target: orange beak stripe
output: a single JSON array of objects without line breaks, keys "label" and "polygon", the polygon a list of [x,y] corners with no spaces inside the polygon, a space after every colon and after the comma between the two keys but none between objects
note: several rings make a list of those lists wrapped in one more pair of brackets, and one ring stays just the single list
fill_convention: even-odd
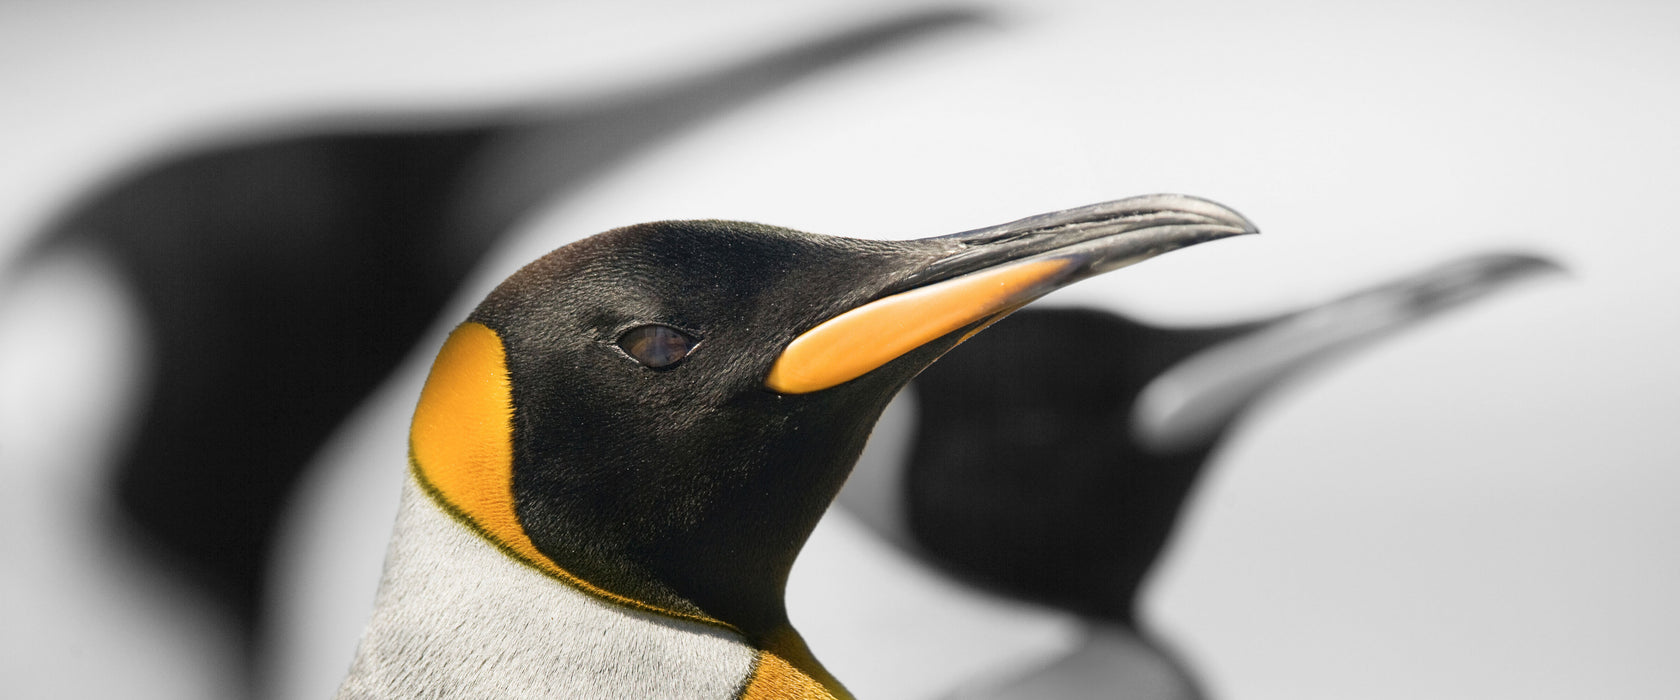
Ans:
[{"label": "orange beak stripe", "polygon": [[765,387],[782,394],[802,394],[823,390],[856,378],[940,337],[979,321],[992,322],[1048,291],[1046,286],[1075,264],[1069,257],[1028,260],[984,270],[886,297],[848,311],[817,325],[795,339],[777,359],[765,381]]}]

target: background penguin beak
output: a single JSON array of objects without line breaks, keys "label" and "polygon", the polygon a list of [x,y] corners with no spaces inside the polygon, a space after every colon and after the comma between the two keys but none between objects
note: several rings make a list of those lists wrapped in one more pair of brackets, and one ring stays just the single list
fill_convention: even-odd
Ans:
[{"label": "background penguin beak", "polygon": [[782,394],[802,394],[822,390],[854,379],[938,338],[967,328],[962,340],[1031,301],[1068,284],[1190,245],[1258,231],[1253,224],[1236,212],[1214,202],[1182,195],[1147,195],[1025,218],[1014,222],[932,239],[950,246],[947,253],[905,275],[870,302],[841,313],[802,333],[781,353],[766,379],[765,387]]},{"label": "background penguin beak", "polygon": [[1500,253],[1467,257],[1264,324],[1252,332],[1216,346],[1185,360],[1156,379],[1140,394],[1130,413],[1131,429],[1138,443],[1159,454],[1206,444],[1241,411],[1282,380],[1330,355],[1393,332],[1537,276],[1564,272],[1562,267],[1550,260],[1528,254]]}]

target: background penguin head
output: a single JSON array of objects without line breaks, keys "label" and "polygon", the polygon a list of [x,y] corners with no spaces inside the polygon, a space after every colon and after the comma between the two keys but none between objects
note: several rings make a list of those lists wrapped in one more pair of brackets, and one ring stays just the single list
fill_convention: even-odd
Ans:
[{"label": "background penguin head", "polygon": [[[919,430],[902,471],[866,476],[900,490],[890,514],[867,502],[857,509],[889,537],[907,543],[957,576],[981,586],[1129,627],[1136,625],[1137,593],[1166,544],[1201,474],[1242,419],[1291,380],[1412,327],[1560,268],[1548,259],[1519,252],[1467,256],[1280,316],[1215,326],[1161,327],[1096,309],[1033,309],[1007,319],[974,343],[959,348],[914,381]],[[840,499],[850,505],[875,492],[849,488]]]},{"label": "background penguin head", "polygon": [[[1254,230],[1241,216],[1206,201],[1178,196],[1151,196],[1077,209],[949,236],[909,241],[864,241],[733,222],[663,222],[614,230],[557,250],[515,274],[489,295],[446,345],[426,390],[453,371],[452,345],[490,341],[487,381],[465,383],[470,393],[505,380],[511,412],[506,421],[514,518],[501,546],[527,536],[534,556],[606,593],[661,612],[723,623],[760,642],[788,628],[781,596],[792,560],[844,479],[885,403],[916,373],[962,339],[1039,295],[1074,281],[1180,247]],[[423,395],[414,433],[415,467],[424,483],[431,468],[422,446],[433,424]],[[960,297],[954,317],[919,313]],[[468,515],[481,532],[498,528]],[[851,364],[850,372],[827,373],[830,366]],[[897,307],[909,297],[910,317]]]}]

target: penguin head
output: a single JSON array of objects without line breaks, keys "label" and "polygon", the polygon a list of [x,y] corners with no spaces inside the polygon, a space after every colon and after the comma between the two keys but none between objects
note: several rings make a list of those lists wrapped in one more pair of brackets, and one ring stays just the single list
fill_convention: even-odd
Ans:
[{"label": "penguin head", "polygon": [[843,481],[886,402],[919,371],[968,336],[1038,296],[1074,281],[1194,243],[1255,231],[1243,217],[1209,201],[1158,194],[1070,210],[955,235],[908,241],[865,241],[737,222],[664,222],[620,228],[561,248],[519,271],[491,293],[444,345],[422,395],[411,436],[411,461],[418,480],[444,508],[516,559],[616,602],[732,628],[757,642],[773,639],[788,628],[781,596],[793,559]]}]

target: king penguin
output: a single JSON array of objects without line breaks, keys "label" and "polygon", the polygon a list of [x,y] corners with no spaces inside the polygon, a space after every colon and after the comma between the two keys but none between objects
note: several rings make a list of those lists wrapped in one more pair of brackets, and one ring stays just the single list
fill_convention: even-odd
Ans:
[{"label": "king penguin", "polygon": [[1466,257],[1293,313],[1260,320],[1209,327],[1159,327],[1104,311],[1079,308],[1030,309],[1014,315],[928,369],[911,384],[916,424],[906,460],[900,463],[866,458],[838,500],[863,521],[952,577],[1005,596],[1075,613],[1083,622],[1085,636],[1071,654],[1015,677],[977,679],[951,698],[1098,698],[1191,699],[1205,696],[1195,672],[1139,621],[1137,594],[1170,538],[1199,477],[1241,417],[1289,378],[1383,337],[1527,279],[1560,269],[1546,258],[1502,253]]},{"label": "king penguin", "polygon": [[905,241],[872,241],[810,234],[755,224],[712,221],[663,222],[618,229],[565,246],[518,271],[490,293],[444,343],[422,390],[411,427],[409,475],[372,616],[339,697],[848,698],[847,690],[818,662],[788,619],[783,594],[792,562],[855,462],[882,408],[914,375],[956,344],[1030,301],[1071,282],[1197,243],[1256,231],[1245,218],[1215,203],[1178,195],[1151,195],[1073,209],[952,235]]},{"label": "king penguin", "polygon": [[29,259],[71,251],[91,254],[135,297],[151,361],[134,436],[116,458],[109,479],[117,511],[112,531],[135,538],[147,555],[191,584],[233,623],[253,655],[275,527],[303,471],[327,437],[408,352],[485,253],[524,217],[670,135],[819,72],[937,32],[978,22],[978,13],[960,8],[904,12],[832,31],[720,67],[591,99],[519,98],[450,112],[395,109],[276,124],[197,142],[137,164],[86,193],[43,231]]}]

